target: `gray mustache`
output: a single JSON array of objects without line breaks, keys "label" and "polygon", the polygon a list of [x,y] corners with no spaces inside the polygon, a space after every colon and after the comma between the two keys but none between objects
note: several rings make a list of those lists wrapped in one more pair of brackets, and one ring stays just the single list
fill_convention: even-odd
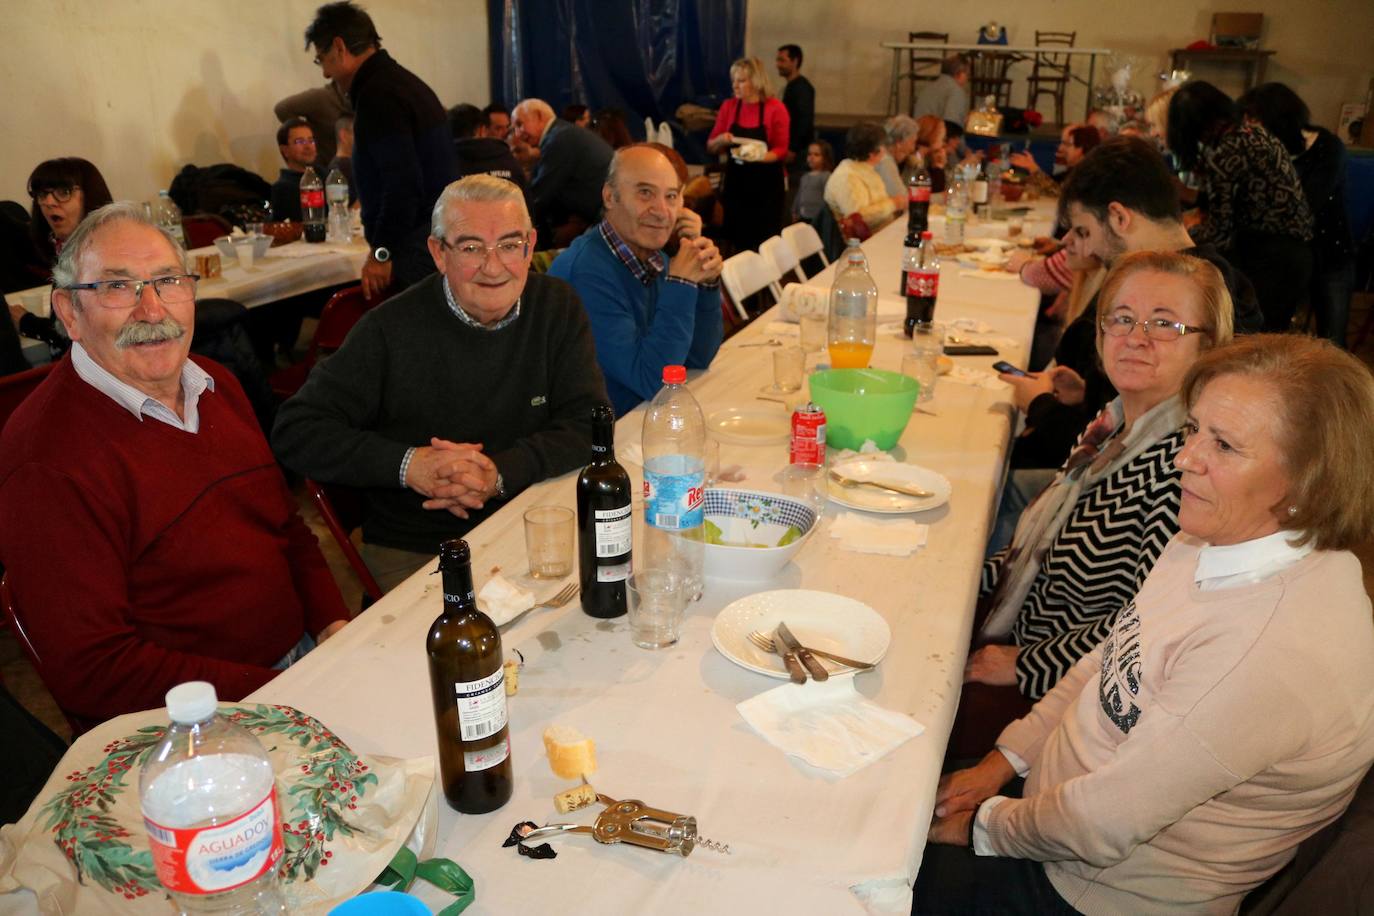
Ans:
[{"label": "gray mustache", "polygon": [[168,316],[157,322],[135,321],[125,325],[119,330],[115,340],[115,346],[121,349],[140,344],[179,339],[185,334],[185,327],[173,318]]}]

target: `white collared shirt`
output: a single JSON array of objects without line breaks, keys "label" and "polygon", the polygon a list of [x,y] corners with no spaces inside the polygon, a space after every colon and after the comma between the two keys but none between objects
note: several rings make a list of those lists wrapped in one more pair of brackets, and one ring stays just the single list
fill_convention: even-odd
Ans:
[{"label": "white collared shirt", "polygon": [[194,435],[199,429],[198,401],[204,391],[214,391],[214,380],[206,371],[189,359],[183,363],[180,380],[184,402],[184,419],[157,399],[115,377],[91,358],[80,342],[74,342],[71,349],[72,366],[80,378],[127,410],[141,422],[144,415]]},{"label": "white collared shirt", "polygon": [[[1295,536],[1295,532],[1281,530],[1270,535],[1231,545],[1220,546],[1204,545],[1199,552],[1194,581],[1202,591],[1219,590],[1257,583],[1274,575],[1304,558],[1314,550],[1311,541],[1301,546],[1294,546],[1289,539]],[[994,795],[978,807],[972,830],[972,846],[977,855],[995,855],[987,840],[987,825],[991,811],[1006,798]],[[1029,772],[1029,766],[1017,755],[1005,748],[998,747],[1018,775],[1024,778]]]}]

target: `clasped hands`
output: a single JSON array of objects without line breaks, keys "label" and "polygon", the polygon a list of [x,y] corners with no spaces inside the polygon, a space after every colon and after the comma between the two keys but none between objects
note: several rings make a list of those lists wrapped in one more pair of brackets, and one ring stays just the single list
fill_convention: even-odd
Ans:
[{"label": "clasped hands", "polygon": [[446,510],[460,518],[469,518],[469,510],[479,510],[496,492],[498,472],[494,463],[482,451],[482,443],[458,443],[432,437],[430,445],[417,448],[406,471],[406,485],[427,498],[422,505],[427,510]]},{"label": "clasped hands", "polygon": [[698,284],[715,280],[720,276],[723,260],[715,243],[703,235],[701,217],[693,211],[683,208],[676,221],[674,229],[680,240],[678,251],[673,256],[667,268],[669,276],[693,282]]},{"label": "clasped hands", "polygon": [[930,842],[949,845],[969,845],[973,819],[978,806],[998,793],[1016,774],[1006,757],[994,748],[974,767],[953,772],[942,777],[938,785],[934,814],[927,838]]}]

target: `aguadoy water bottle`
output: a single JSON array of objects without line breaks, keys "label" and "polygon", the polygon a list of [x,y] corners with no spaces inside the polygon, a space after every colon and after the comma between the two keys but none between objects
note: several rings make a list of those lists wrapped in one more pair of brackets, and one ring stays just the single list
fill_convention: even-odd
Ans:
[{"label": "aguadoy water bottle", "polygon": [[157,203],[154,209],[154,215],[157,225],[166,230],[185,248],[186,242],[181,211],[174,201],[170,197],[169,191],[160,189]]},{"label": "aguadoy water bottle", "polygon": [[828,320],[828,350],[832,368],[864,368],[868,366],[876,338],[878,290],[869,272],[866,259],[857,240],[851,239],[845,255],[845,263],[837,272],[831,289]]},{"label": "aguadoy water bottle", "polygon": [[178,685],[166,694],[166,704],[171,723],[165,736],[146,759],[140,777],[140,800],[157,877],[182,913],[250,914],[287,912],[278,882],[278,866],[284,850],[272,764],[258,738],[218,714],[215,686],[201,680]]},{"label": "aguadoy water bottle", "polygon": [[299,191],[301,207],[301,218],[304,225],[304,240],[310,243],[324,242],[326,237],[326,216],[324,187],[316,171],[308,166],[300,178]]},{"label": "aguadoy water bottle", "polygon": [[663,388],[654,396],[645,413],[642,434],[644,462],[644,541],[642,557],[636,559],[636,568],[666,568],[679,572],[686,584],[686,593],[696,600],[702,593],[704,552],[705,424],[699,404],[685,385],[686,371],[682,365],[668,365],[662,371]]},{"label": "aguadoy water bottle", "polygon": [[946,203],[946,243],[952,245],[963,245],[970,198],[969,184],[961,173],[956,169],[954,178],[947,190]]},{"label": "aguadoy water bottle", "polygon": [[328,213],[327,218],[327,242],[348,243],[352,238],[349,209],[349,186],[347,180],[340,169],[336,167],[331,169],[326,179],[325,188]]}]

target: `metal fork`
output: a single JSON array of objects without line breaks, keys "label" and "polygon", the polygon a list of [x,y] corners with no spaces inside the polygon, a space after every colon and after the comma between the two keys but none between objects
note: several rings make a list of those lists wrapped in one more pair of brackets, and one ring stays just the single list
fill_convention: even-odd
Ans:
[{"label": "metal fork", "polygon": [[575,582],[570,582],[562,588],[547,600],[532,605],[505,622],[501,627],[508,626],[524,616],[531,611],[538,608],[558,608],[568,603],[579,592],[579,584]]},{"label": "metal fork", "polygon": [[[805,647],[813,654],[829,659],[847,667],[865,670],[874,668],[876,664],[857,661],[812,647]],[[775,646],[772,638],[763,632],[755,630],[750,632],[747,637],[751,643],[760,649],[770,654],[776,654]]]}]

